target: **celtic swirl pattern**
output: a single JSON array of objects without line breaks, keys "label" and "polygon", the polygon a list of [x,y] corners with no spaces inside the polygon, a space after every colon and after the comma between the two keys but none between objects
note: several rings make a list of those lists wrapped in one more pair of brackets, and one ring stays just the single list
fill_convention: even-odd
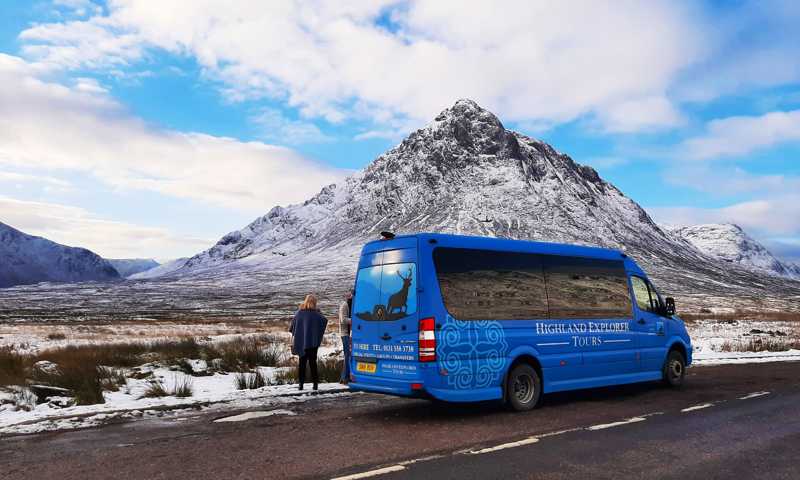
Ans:
[{"label": "celtic swirl pattern", "polygon": [[484,388],[498,383],[503,371],[508,350],[508,346],[502,326],[498,321],[480,320],[460,321],[448,315],[441,332],[441,341],[437,343],[437,355],[440,359],[443,367],[448,371],[447,381],[450,386],[457,389]]}]

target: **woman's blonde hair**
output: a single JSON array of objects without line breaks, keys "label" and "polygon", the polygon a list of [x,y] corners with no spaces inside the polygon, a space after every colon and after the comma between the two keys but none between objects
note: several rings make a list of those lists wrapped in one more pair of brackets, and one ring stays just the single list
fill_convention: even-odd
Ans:
[{"label": "woman's blonde hair", "polygon": [[307,294],[303,302],[300,306],[300,310],[317,310],[317,297],[312,294]]}]

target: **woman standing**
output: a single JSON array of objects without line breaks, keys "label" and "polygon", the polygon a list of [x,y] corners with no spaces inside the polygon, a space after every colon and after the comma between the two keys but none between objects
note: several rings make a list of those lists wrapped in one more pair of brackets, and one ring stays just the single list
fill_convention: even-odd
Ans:
[{"label": "woman standing", "polygon": [[327,324],[327,320],[320,312],[317,307],[317,297],[310,293],[300,306],[291,323],[290,330],[293,336],[292,353],[299,356],[298,374],[299,380],[299,390],[303,390],[305,378],[305,368],[306,362],[310,365],[313,389],[317,391],[319,380],[317,366],[317,351],[322,341]]}]

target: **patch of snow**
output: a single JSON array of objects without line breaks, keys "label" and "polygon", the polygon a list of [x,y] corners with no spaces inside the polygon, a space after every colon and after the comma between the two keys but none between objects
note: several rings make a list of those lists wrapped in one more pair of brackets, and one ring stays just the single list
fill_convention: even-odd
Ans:
[{"label": "patch of snow", "polygon": [[221,422],[239,422],[257,418],[267,417],[277,415],[283,415],[292,416],[296,415],[293,411],[282,409],[274,409],[276,410],[246,412],[242,414],[221,418],[213,421],[216,423]]}]

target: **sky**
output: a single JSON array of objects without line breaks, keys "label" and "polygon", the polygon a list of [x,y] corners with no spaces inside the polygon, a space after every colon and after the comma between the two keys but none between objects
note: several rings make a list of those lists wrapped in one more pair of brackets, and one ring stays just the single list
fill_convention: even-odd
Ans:
[{"label": "sky", "polygon": [[361,168],[460,98],[471,98],[494,113],[510,128],[547,142],[598,172],[645,208],[657,222],[673,225],[735,222],[785,260],[800,261],[800,33],[800,1],[721,2],[641,1],[495,2],[432,0],[410,1],[301,1],[117,0],[0,0],[0,222],[64,244],[87,247],[108,258],[174,258],[196,254],[278,205],[297,203]]}]

